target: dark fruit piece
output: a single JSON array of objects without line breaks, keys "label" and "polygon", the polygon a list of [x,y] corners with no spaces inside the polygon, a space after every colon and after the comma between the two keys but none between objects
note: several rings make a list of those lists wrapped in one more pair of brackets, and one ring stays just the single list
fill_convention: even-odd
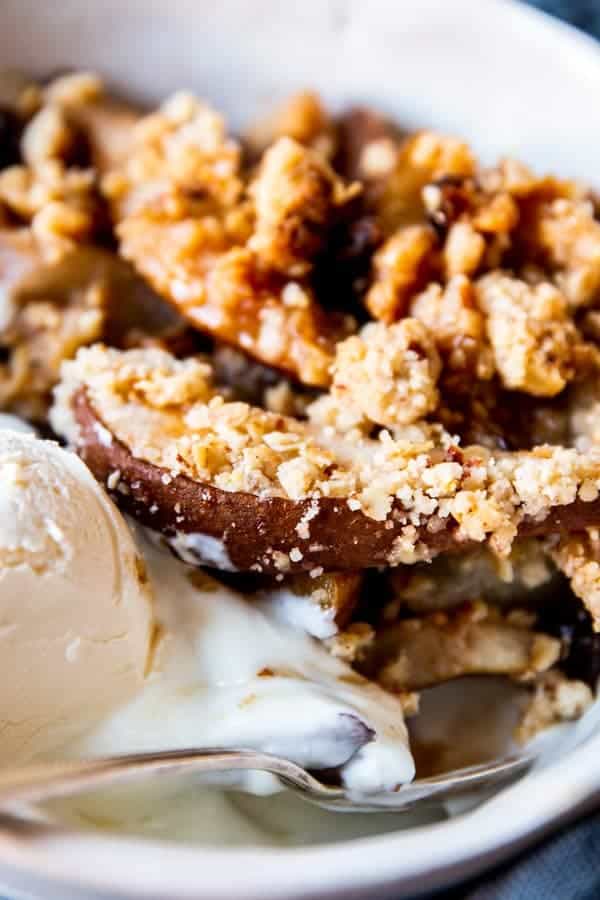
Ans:
[{"label": "dark fruit piece", "polygon": [[538,627],[547,633],[561,639],[564,647],[560,667],[568,677],[584,681],[594,688],[600,676],[600,634],[593,631],[591,617],[580,601],[573,595],[565,580],[564,587],[558,590],[551,600],[547,600],[539,612]]},{"label": "dark fruit piece", "polygon": [[0,107],[0,169],[2,169],[20,162],[20,139],[22,127],[21,122],[17,115],[10,110]]}]

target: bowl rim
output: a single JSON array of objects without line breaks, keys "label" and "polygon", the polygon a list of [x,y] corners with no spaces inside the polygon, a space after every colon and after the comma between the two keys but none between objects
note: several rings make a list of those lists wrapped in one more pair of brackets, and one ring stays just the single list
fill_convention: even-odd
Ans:
[{"label": "bowl rim", "polygon": [[[239,897],[259,900],[355,897],[367,890],[372,898],[394,891],[400,896],[433,889],[472,875],[520,850],[560,823],[569,821],[600,797],[600,770],[597,765],[600,734],[596,734],[548,768],[529,774],[473,810],[448,821],[346,842],[298,848],[206,848],[188,845],[176,845],[147,838],[135,838],[44,827],[0,815],[0,880],[24,879],[56,897],[97,895],[153,898],[229,900]],[[522,6],[514,0],[478,0],[478,12],[485,17],[513,17],[515,27],[523,30],[535,41],[547,41],[563,53],[577,56],[577,64],[600,88],[600,51],[594,39],[534,8]],[[454,0],[459,17],[473,14],[472,0]],[[428,847],[428,869],[424,871],[422,846]],[[445,0],[425,0],[430,7]],[[395,0],[381,0],[392,6]]]}]

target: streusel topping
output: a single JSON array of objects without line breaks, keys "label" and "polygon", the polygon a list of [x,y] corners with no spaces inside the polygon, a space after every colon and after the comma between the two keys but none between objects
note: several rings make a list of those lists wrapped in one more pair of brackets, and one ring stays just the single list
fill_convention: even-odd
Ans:
[{"label": "streusel topping", "polygon": [[376,439],[345,437],[244,403],[229,402],[212,389],[210,368],[192,359],[181,361],[159,351],[119,351],[98,347],[80,351],[75,361],[65,365],[54,418],[55,427],[70,434],[64,418],[75,390],[82,386],[105,425],[137,457],[228,491],[245,491],[265,497],[278,496],[294,500],[327,497],[343,498],[351,508],[382,522],[391,516],[404,518],[407,528],[391,555],[390,564],[413,562],[427,552],[419,543],[418,528],[451,517],[458,523],[460,537],[480,542],[490,538],[498,552],[507,553],[524,516],[543,519],[553,507],[597,498],[600,485],[600,450],[582,454],[574,449],[546,446],[529,452],[492,454],[477,446],[460,449],[448,434],[440,430],[437,442],[396,439],[385,429]]}]

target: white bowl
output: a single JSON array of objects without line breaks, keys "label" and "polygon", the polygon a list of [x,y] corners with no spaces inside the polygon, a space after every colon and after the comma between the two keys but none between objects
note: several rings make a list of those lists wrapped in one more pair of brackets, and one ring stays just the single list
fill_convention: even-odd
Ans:
[{"label": "white bowl", "polygon": [[[600,84],[600,54],[593,42],[537,13],[504,0],[305,0],[294,4],[269,0],[204,2],[200,0],[103,0],[92,5],[81,0],[41,3],[37,0],[3,0],[0,16],[0,61],[43,73],[64,65],[98,69],[130,93],[156,98],[178,87],[190,87],[214,102],[238,124],[296,87],[313,86],[331,103],[372,102],[408,124],[431,124],[466,136],[485,158],[512,153],[538,166],[599,182],[600,119],[596,113]],[[85,833],[36,830],[0,818],[0,882],[11,895],[20,892],[47,898],[120,897],[270,900],[274,898],[404,897],[474,873],[516,851],[559,820],[569,819],[600,789],[600,737],[591,717],[571,729],[555,760],[472,811],[448,821],[348,842],[295,849],[212,849]]]}]

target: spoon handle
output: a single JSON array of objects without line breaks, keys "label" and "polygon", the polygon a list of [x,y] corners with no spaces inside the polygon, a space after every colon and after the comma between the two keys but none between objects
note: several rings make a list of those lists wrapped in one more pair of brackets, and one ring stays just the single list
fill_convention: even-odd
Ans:
[{"label": "spoon handle", "polygon": [[300,767],[286,760],[253,750],[230,750],[221,748],[185,749],[124,755],[77,761],[55,762],[29,766],[20,769],[0,771],[0,809],[19,803],[32,804],[58,797],[70,795],[119,782],[134,781],[149,777],[183,774],[198,774],[238,770],[259,770],[274,774],[292,787],[312,793],[316,791],[330,798],[340,792],[322,785]]}]

